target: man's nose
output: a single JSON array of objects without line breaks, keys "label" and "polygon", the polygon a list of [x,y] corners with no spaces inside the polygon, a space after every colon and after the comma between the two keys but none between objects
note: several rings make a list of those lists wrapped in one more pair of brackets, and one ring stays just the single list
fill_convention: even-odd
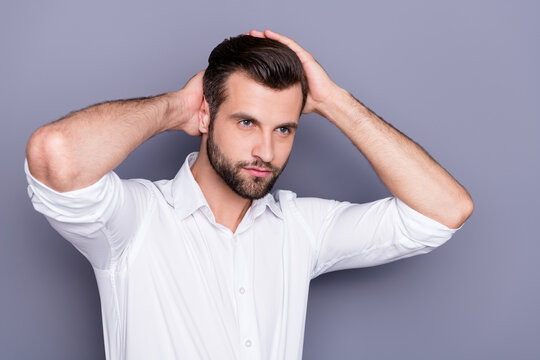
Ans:
[{"label": "man's nose", "polygon": [[252,155],[258,157],[263,161],[269,163],[273,161],[274,157],[274,150],[273,145],[272,136],[263,134],[257,140],[257,142],[254,147]]}]

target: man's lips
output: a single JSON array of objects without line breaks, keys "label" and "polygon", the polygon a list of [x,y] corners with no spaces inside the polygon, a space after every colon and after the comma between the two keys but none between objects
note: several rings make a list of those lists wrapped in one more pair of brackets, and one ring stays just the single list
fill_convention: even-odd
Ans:
[{"label": "man's lips", "polygon": [[262,170],[255,168],[244,168],[247,172],[255,176],[259,177],[263,177],[267,176],[272,172],[267,170]]}]

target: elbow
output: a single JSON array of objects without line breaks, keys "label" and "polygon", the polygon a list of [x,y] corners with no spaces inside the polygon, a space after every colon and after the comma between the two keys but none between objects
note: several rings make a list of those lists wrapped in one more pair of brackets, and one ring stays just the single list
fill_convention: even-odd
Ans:
[{"label": "elbow", "polygon": [[474,210],[474,204],[472,200],[469,195],[469,197],[464,209],[465,218],[464,221],[468,219],[472,214]]},{"label": "elbow", "polygon": [[48,157],[46,153],[48,149],[46,138],[47,138],[47,129],[44,127],[39,127],[31,136],[27,144],[26,149],[26,158],[28,162],[28,166],[32,175],[37,179],[43,182],[45,178],[47,171],[47,166],[46,160]]},{"label": "elbow", "polygon": [[456,229],[463,225],[467,219],[471,216],[474,210],[474,204],[469,194],[467,194],[465,198],[461,201],[459,206],[456,206],[456,214],[452,220],[448,222],[447,226],[452,229]]},{"label": "elbow", "polygon": [[65,155],[66,141],[64,136],[56,129],[52,129],[48,126],[43,126],[34,132],[27,143],[26,154],[29,170],[33,177],[48,186],[57,191],[62,191],[69,186],[69,181],[73,176],[73,167],[69,166],[67,157]]}]

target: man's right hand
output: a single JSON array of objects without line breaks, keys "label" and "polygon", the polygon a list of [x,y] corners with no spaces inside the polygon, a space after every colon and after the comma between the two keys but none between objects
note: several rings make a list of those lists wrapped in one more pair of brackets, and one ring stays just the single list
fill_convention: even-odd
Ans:
[{"label": "man's right hand", "polygon": [[183,89],[172,93],[171,94],[179,106],[174,106],[180,110],[177,116],[173,116],[173,123],[169,128],[169,130],[182,130],[188,134],[194,136],[201,136],[201,132],[199,130],[199,110],[204,99],[203,92],[203,81],[202,81],[205,70],[201,70],[187,82]]}]

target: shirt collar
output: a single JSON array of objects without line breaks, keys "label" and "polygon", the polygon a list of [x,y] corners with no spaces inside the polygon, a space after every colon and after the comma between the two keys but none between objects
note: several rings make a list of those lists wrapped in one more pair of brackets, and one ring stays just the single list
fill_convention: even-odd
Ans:
[{"label": "shirt collar", "polygon": [[[171,182],[171,198],[169,202],[179,214],[182,219],[192,214],[202,207],[204,211],[210,214],[211,210],[200,187],[194,178],[190,168],[197,159],[199,152],[191,152],[186,158],[182,166],[175,177]],[[273,213],[283,220],[283,214],[279,205],[275,200],[272,193],[268,193],[262,198],[254,200],[245,215],[250,216],[254,219],[263,213],[267,205]]]}]

